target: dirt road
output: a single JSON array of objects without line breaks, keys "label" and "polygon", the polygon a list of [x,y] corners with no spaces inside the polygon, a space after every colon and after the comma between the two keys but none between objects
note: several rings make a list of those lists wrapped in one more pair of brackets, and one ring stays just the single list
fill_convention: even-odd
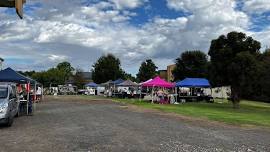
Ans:
[{"label": "dirt road", "polygon": [[37,109],[34,116],[22,117],[15,119],[13,127],[7,128],[0,127],[0,151],[31,151],[35,152],[40,151],[104,151],[136,151],[140,152],[145,151],[160,151],[164,152],[181,151],[245,151],[270,151],[270,131],[262,129],[246,129],[237,127],[200,123],[185,121],[176,117],[163,115],[151,112],[146,112],[142,110],[135,110],[124,105],[107,101],[81,101],[75,98],[54,98],[50,97],[47,101],[42,102],[37,105]]}]

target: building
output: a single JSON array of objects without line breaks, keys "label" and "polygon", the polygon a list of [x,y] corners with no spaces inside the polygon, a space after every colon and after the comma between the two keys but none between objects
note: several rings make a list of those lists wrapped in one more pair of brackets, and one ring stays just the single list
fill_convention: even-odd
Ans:
[{"label": "building", "polygon": [[158,76],[159,74],[160,78],[164,79],[170,82],[173,82],[174,80],[173,71],[176,67],[176,66],[174,63],[173,65],[169,65],[167,66],[167,70],[159,70],[158,72]]},{"label": "building", "polygon": [[176,67],[176,64],[172,64],[172,65],[167,66],[167,81],[171,82],[174,81],[173,71]]},{"label": "building", "polygon": [[92,72],[79,72],[82,77],[85,81],[85,83],[93,82],[92,77]]},{"label": "building", "polygon": [[159,70],[158,73],[159,77],[163,79],[167,80],[167,70]]}]

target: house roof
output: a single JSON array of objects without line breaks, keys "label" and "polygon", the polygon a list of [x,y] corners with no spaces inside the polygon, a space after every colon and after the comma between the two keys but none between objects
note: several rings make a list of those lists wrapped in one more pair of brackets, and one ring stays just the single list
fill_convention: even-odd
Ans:
[{"label": "house roof", "polygon": [[84,79],[88,80],[92,79],[92,72],[79,72],[82,76]]}]

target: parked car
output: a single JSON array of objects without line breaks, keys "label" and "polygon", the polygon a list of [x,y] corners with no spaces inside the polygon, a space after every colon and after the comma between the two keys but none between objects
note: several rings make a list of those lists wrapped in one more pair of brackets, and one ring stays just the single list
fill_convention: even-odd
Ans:
[{"label": "parked car", "polygon": [[13,123],[14,117],[18,114],[19,106],[19,99],[17,93],[16,85],[11,83],[0,83],[0,124],[3,124],[7,126],[11,126]]}]

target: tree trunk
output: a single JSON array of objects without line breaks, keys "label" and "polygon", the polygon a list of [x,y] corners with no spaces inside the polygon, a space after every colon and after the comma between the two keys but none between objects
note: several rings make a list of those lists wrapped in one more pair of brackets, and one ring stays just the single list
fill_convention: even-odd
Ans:
[{"label": "tree trunk", "polygon": [[231,95],[233,106],[233,108],[238,109],[240,108],[240,101],[238,89],[237,89],[233,87],[231,89],[231,93],[232,97]]}]

